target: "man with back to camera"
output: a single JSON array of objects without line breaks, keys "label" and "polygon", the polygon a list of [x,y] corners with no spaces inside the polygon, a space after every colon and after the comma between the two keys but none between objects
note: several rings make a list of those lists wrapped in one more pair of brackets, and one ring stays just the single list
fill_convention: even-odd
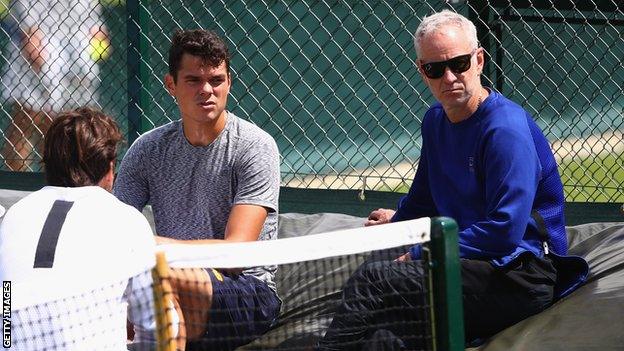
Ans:
[{"label": "man with back to camera", "polygon": [[[123,137],[112,118],[95,109],[81,108],[75,110],[62,112],[52,123],[44,138],[43,161],[47,186],[23,198],[8,210],[0,226],[0,279],[15,284],[13,292],[14,301],[39,295],[51,302],[22,315],[16,310],[14,324],[26,317],[23,330],[14,329],[15,348],[19,350],[45,349],[126,349],[126,304],[128,304],[129,319],[136,327],[135,341],[154,340],[153,330],[154,326],[150,269],[155,265],[155,243],[151,229],[145,217],[135,209],[121,202],[111,194],[118,145]],[[37,314],[42,323],[28,319]]]},{"label": "man with back to camera", "polygon": [[[225,109],[231,83],[229,52],[226,43],[215,32],[203,30],[185,30],[174,33],[169,54],[169,72],[165,77],[165,86],[177,103],[182,118],[143,134],[130,148],[122,161],[114,192],[119,199],[141,210],[148,204],[152,206],[159,243],[214,243],[276,239],[279,187],[280,179],[278,149],[272,137],[254,125],[241,119]],[[174,288],[187,291],[195,289],[193,293],[178,296],[186,324],[187,337],[191,342],[187,346],[227,350],[246,343],[266,331],[278,314],[281,303],[277,295],[274,281],[275,267],[255,267],[238,272],[207,270],[195,270],[190,274],[174,269]],[[192,283],[189,278],[201,283]]]},{"label": "man with back to camera", "polygon": [[[588,273],[587,263],[581,258],[568,256],[563,210],[563,190],[556,163],[547,140],[526,111],[494,90],[481,86],[480,79],[485,60],[483,48],[479,48],[474,24],[459,14],[445,10],[424,18],[415,33],[417,65],[422,78],[438,102],[427,111],[422,123],[423,144],[418,168],[409,192],[399,202],[397,210],[379,209],[371,212],[365,225],[375,225],[423,217],[447,216],[456,220],[459,227],[459,246],[462,282],[466,342],[488,337],[525,318],[541,311],[582,284]],[[345,285],[340,305],[327,333],[320,343],[320,350],[345,349],[345,343],[352,343],[354,349],[372,345],[378,349],[418,349],[423,347],[423,340],[412,334],[419,322],[419,296],[424,292],[421,283],[423,273],[420,246],[415,246],[394,262],[377,262],[362,266]],[[377,325],[388,322],[386,329],[369,330],[368,325]]]}]

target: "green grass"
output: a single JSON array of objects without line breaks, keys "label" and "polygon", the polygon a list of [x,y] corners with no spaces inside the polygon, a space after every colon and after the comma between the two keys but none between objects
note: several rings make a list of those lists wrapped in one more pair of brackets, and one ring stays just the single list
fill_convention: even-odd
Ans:
[{"label": "green grass", "polygon": [[613,202],[617,203],[624,202],[624,154],[608,154],[603,156],[589,157],[582,159],[576,158],[560,162],[559,169],[564,186],[564,190],[566,201],[573,202]]}]

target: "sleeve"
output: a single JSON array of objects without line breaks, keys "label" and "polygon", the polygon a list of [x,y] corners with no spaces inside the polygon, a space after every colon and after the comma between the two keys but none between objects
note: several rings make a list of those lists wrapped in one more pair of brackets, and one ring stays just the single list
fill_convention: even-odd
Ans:
[{"label": "sleeve", "polygon": [[144,157],[142,150],[145,144],[141,143],[139,139],[129,148],[122,161],[114,185],[113,192],[116,197],[123,202],[136,208],[141,212],[149,200],[149,183],[147,177],[147,158]]},{"label": "sleeve", "polygon": [[482,167],[484,176],[485,194],[485,209],[484,218],[459,232],[460,256],[466,258],[487,258],[504,256],[511,253],[520,243],[526,230],[539,181],[541,169],[532,138],[527,128],[512,126],[495,128],[485,135],[483,163]]},{"label": "sleeve", "polygon": [[431,217],[437,215],[437,211],[433,202],[429,186],[427,166],[427,155],[425,147],[425,142],[421,150],[421,155],[414,179],[408,193],[399,200],[396,212],[390,221],[394,222],[425,217]]},{"label": "sleeve", "polygon": [[125,297],[128,302],[128,320],[133,324],[135,332],[135,341],[154,341],[156,338],[156,326],[152,276],[150,270],[136,275],[130,279],[125,293]]},{"label": "sleeve", "polygon": [[[155,318],[154,281],[152,277],[152,269],[155,265],[155,257],[156,247],[151,230],[147,221],[140,213],[134,213],[124,221],[127,229],[127,234],[131,234],[127,248],[128,268],[134,273],[130,279],[124,295],[128,303],[128,320],[134,325],[135,337],[134,342],[150,342],[155,341],[157,327]],[[178,329],[179,318],[173,306],[169,306],[174,312],[173,321],[176,334]]]},{"label": "sleeve", "polygon": [[[425,147],[425,142],[421,150],[421,155],[415,177],[408,193],[400,199],[396,212],[390,221],[394,222],[419,218],[424,217],[432,217],[437,215],[437,211],[433,202],[429,186],[427,166],[427,159]],[[421,259],[421,245],[419,244],[411,247],[409,251],[412,260]]]},{"label": "sleeve", "polygon": [[250,204],[262,206],[266,208],[271,212],[278,212],[278,203],[280,182],[279,153],[277,146],[274,140],[267,133],[266,137],[259,140],[251,144],[249,148],[243,151],[240,160],[235,169],[237,181],[237,186],[234,204]]}]

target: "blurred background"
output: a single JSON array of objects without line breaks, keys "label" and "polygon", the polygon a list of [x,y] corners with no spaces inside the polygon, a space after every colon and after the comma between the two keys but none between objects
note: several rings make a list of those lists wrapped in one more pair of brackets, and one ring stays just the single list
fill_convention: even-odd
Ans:
[{"label": "blurred background", "polygon": [[[323,1],[255,0],[190,1],[87,0],[0,0],[0,15],[2,19],[0,64],[2,99],[0,106],[0,161],[3,171],[40,172],[41,135],[56,112],[82,104],[96,106],[115,117],[123,129],[129,146],[141,133],[180,117],[173,101],[162,86],[167,67],[167,52],[172,34],[178,28],[214,29],[227,39],[232,55],[233,84],[227,109],[259,126],[275,137],[282,156],[282,185],[289,188],[371,190],[407,192],[415,171],[421,147],[420,122],[426,110],[434,101],[417,73],[412,35],[423,16],[447,7],[461,13],[476,23],[480,42],[488,53],[483,82],[526,108],[544,131],[558,160],[568,202],[624,202],[624,4],[619,0],[569,0],[417,1],[399,0]],[[1,172],[0,177],[15,176],[13,172]]]}]

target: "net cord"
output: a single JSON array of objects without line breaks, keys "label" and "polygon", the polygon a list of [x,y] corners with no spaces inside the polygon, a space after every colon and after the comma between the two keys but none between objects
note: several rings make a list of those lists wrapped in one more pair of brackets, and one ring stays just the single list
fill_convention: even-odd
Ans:
[{"label": "net cord", "polygon": [[192,268],[196,267],[229,268],[252,267],[287,264],[385,249],[428,242],[430,238],[431,222],[430,218],[421,218],[412,220],[373,226],[342,230],[291,238],[286,238],[266,241],[208,244],[204,245],[192,244],[168,244],[157,247],[165,253],[169,266],[173,268]]}]

